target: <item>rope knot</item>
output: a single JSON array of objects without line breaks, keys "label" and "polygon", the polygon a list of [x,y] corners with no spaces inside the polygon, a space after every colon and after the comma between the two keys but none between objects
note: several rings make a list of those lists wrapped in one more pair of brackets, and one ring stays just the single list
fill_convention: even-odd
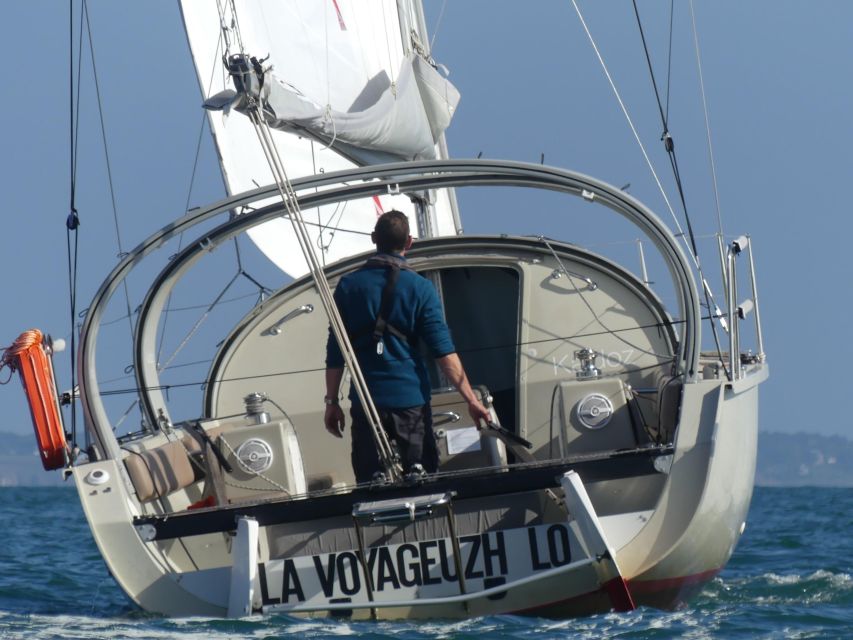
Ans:
[{"label": "rope knot", "polygon": [[43,336],[40,330],[36,329],[32,329],[24,332],[14,341],[12,345],[6,348],[0,361],[0,368],[8,366],[12,371],[16,370],[15,358],[22,353],[34,345],[43,343]]},{"label": "rope knot", "polygon": [[68,230],[73,231],[77,229],[80,225],[80,221],[76,209],[72,209],[66,220],[66,226]]}]

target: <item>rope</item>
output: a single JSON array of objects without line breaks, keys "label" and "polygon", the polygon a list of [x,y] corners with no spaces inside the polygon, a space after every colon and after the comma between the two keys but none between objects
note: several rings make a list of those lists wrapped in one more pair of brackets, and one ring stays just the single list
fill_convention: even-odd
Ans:
[{"label": "rope", "polygon": [[[674,153],[674,143],[666,128],[666,115],[661,107],[653,72],[652,79],[664,123],[664,134],[662,138],[671,163],[689,232],[689,243],[678,220],[630,116],[591,33],[584,19],[576,0],[572,0],[573,5],[589,40],[637,142],[669,211],[679,235],[687,247],[702,282],[706,307],[718,318],[722,318],[722,313],[714,301],[710,287],[703,275],[695,242],[695,237],[687,210],[681,179]],[[711,321],[711,328],[717,350],[721,354],[721,348],[715,324]],[[651,64],[637,13],[638,22],[649,66],[651,73]]]},{"label": "rope", "polygon": [[[537,345],[560,341],[570,341],[605,335],[613,335],[624,332],[666,328],[672,325],[683,324],[684,320],[674,320],[670,322],[660,322],[620,329],[582,333],[569,336],[557,336],[525,341],[475,347],[456,350],[462,356],[468,354],[496,350],[500,350]],[[325,371],[325,367],[303,369],[219,379],[217,383],[245,382],[251,380],[260,380],[285,376],[298,375]],[[145,391],[164,390],[203,386],[207,384],[209,380],[202,380],[182,383],[167,384],[145,387]],[[670,362],[674,359],[670,355],[649,353],[662,362],[633,369],[630,372],[641,371]],[[134,387],[108,390],[102,390],[101,395],[121,395],[139,392],[139,388]],[[176,369],[208,363],[211,360],[202,360],[193,362],[171,365],[168,369]],[[403,362],[408,361],[412,358],[389,359],[389,362]],[[123,376],[104,382],[113,382],[130,377]],[[714,316],[703,316],[704,321]],[[284,413],[280,406],[276,405],[278,409]]]},{"label": "rope", "polygon": [[575,281],[577,274],[573,274],[565,268],[562,261],[546,238],[539,238],[547,247],[558,264],[561,272],[566,275],[573,287],[575,292],[580,298],[596,322],[604,329],[606,334],[612,335],[619,340],[630,347],[648,355],[656,357],[661,357],[660,355],[637,346],[621,336],[612,330],[604,323],[588,301],[581,290],[577,285]]},{"label": "rope", "polygon": [[385,35],[386,47],[388,58],[388,71],[391,83],[392,90],[392,94],[396,96],[396,86],[395,71],[391,49],[391,41],[389,34],[386,11],[382,11],[383,21],[383,26]]},{"label": "rope", "polygon": [[0,358],[0,370],[4,367],[9,367],[12,372],[17,370],[16,358],[21,354],[32,347],[43,343],[43,335],[41,331],[37,329],[32,329],[22,333],[10,346],[5,349],[2,358]]},{"label": "rope", "polygon": [[[668,128],[667,113],[664,112],[657,84],[636,1],[632,0],[643,47],[649,71],[663,126],[662,140],[670,162],[689,233],[690,245],[695,266],[703,285],[703,292],[705,299],[705,304],[709,311],[715,313],[718,318],[722,318],[722,313],[716,304],[710,286],[704,276],[699,258],[696,240],[688,210],[684,189],[676,156],[674,142]],[[722,350],[715,323],[711,320],[710,325],[713,338],[718,354],[722,360]],[[706,111],[706,128],[707,126],[707,109]],[[694,37],[695,35],[695,21],[694,23]],[[715,186],[716,190],[716,179],[714,179]]]},{"label": "rope", "polygon": [[[98,111],[105,157],[116,239],[120,257],[125,256],[120,231],[116,200],[107,141],[102,102],[96,65],[94,47],[86,0],[84,0],[83,5],[92,65],[93,76],[98,104]],[[127,310],[129,317],[131,313],[130,295],[127,281],[122,282]],[[131,335],[133,334],[133,324],[129,320],[129,327]]]},{"label": "rope", "polygon": [[435,41],[442,23],[443,18],[447,3],[447,0],[443,0],[435,26],[433,30],[433,35],[430,41],[430,49],[429,53],[431,54],[432,50],[433,50]]},{"label": "rope", "polygon": [[602,56],[582,14],[576,0],[572,0],[573,5],[579,18],[585,32],[601,65],[607,79],[634,136],[639,146],[646,163],[649,168],[672,218],[679,235],[684,237],[684,233],[663,187],[627,109],[604,61]]},{"label": "rope", "polygon": [[666,103],[666,118],[668,122],[670,99],[671,76],[672,66],[672,51],[674,10],[674,0],[671,0],[670,5],[670,14],[669,37],[668,46],[667,69],[667,80]]},{"label": "rope", "polygon": [[[70,192],[69,213],[66,219],[66,252],[68,264],[70,328],[70,356],[69,361],[72,396],[77,385],[76,337],[77,333],[75,328],[76,314],[79,245],[79,218],[76,206],[76,183],[80,109],[79,106],[82,71],[83,3],[80,10],[77,51],[77,85],[75,106],[74,69],[74,51],[73,0],[70,0],[69,7],[69,142],[70,164]],[[72,447],[76,447],[77,418],[76,403],[72,402],[70,407],[71,437]]]},{"label": "rope", "polygon": [[[195,180],[203,137],[205,126],[208,116],[203,112],[198,134],[192,171],[187,191],[187,195],[184,207],[184,211],[188,211]],[[215,63],[222,48],[224,37],[221,29],[214,55],[214,61],[211,67],[211,72],[205,94],[205,97],[210,95],[213,86],[213,82],[216,71],[220,67]],[[157,355],[158,361],[161,355],[171,307],[172,293],[166,302],[163,322],[160,333],[160,348]],[[182,231],[178,239],[178,250],[181,250],[184,233]],[[220,13],[220,22],[222,19],[221,6],[217,5]]]},{"label": "rope", "polygon": [[179,352],[183,349],[208,318],[213,309],[236,281],[241,274],[238,271],[231,279],[213,301],[208,306],[204,313],[198,319],[190,330],[181,341],[163,365],[158,365],[158,371],[161,371],[170,365]]},{"label": "rope", "polygon": [[723,228],[715,162],[713,151],[709,114],[705,90],[697,30],[694,9],[693,0],[690,0],[690,6],[695,49],[702,101],[704,113],[708,147],[709,158],[712,175],[713,188],[719,233],[722,238],[723,234]]}]

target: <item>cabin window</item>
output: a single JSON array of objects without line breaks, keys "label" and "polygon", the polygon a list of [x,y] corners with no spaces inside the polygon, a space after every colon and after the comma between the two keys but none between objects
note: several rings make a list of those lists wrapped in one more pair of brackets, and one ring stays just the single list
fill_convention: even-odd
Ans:
[{"label": "cabin window", "polygon": [[[520,276],[516,270],[505,267],[456,267],[439,270],[439,274],[445,314],[456,347],[472,385],[485,385],[493,396],[495,409],[502,425],[514,430],[517,422],[517,389],[520,286]],[[434,366],[432,376],[434,389],[442,386]]]}]

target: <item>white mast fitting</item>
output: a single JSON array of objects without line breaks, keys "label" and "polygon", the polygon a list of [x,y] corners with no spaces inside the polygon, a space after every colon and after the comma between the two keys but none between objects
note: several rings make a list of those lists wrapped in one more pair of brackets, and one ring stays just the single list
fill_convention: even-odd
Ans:
[{"label": "white mast fitting", "polygon": [[[231,80],[222,62],[227,55],[245,53],[262,61],[264,102],[268,124],[281,128],[271,134],[292,178],[396,159],[444,158],[443,134],[459,99],[457,90],[414,50],[423,50],[421,35],[408,31],[421,23],[409,1],[401,10],[395,0],[220,0],[216,3],[181,0],[183,19],[204,99],[221,111],[209,111],[209,121],[219,155],[227,191],[232,194],[275,182],[248,118],[228,116],[234,94]],[[337,206],[319,207],[304,213],[310,236],[324,264],[371,249],[369,234],[379,213],[395,208],[404,211],[414,221],[420,217],[409,197],[390,194]],[[283,271],[296,278],[309,271],[289,221],[279,218],[249,232],[254,244]],[[453,195],[441,191],[429,198],[435,202],[414,235],[456,235]]]}]

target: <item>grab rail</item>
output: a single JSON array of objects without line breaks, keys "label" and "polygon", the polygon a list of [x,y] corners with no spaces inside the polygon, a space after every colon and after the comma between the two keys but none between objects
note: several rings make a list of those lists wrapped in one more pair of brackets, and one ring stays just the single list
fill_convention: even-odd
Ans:
[{"label": "grab rail", "polygon": [[[740,349],[740,322],[752,311],[755,315],[755,322],[756,338],[758,354],[754,357],[757,362],[764,362],[765,357],[760,317],[760,312],[751,239],[748,234],[737,238],[731,242],[726,252],[726,259],[724,271],[724,284],[727,293],[729,346],[729,376],[731,380],[741,379],[743,373]],[[737,257],[746,250],[749,262],[750,279],[752,298],[738,304],[737,267]]]}]

